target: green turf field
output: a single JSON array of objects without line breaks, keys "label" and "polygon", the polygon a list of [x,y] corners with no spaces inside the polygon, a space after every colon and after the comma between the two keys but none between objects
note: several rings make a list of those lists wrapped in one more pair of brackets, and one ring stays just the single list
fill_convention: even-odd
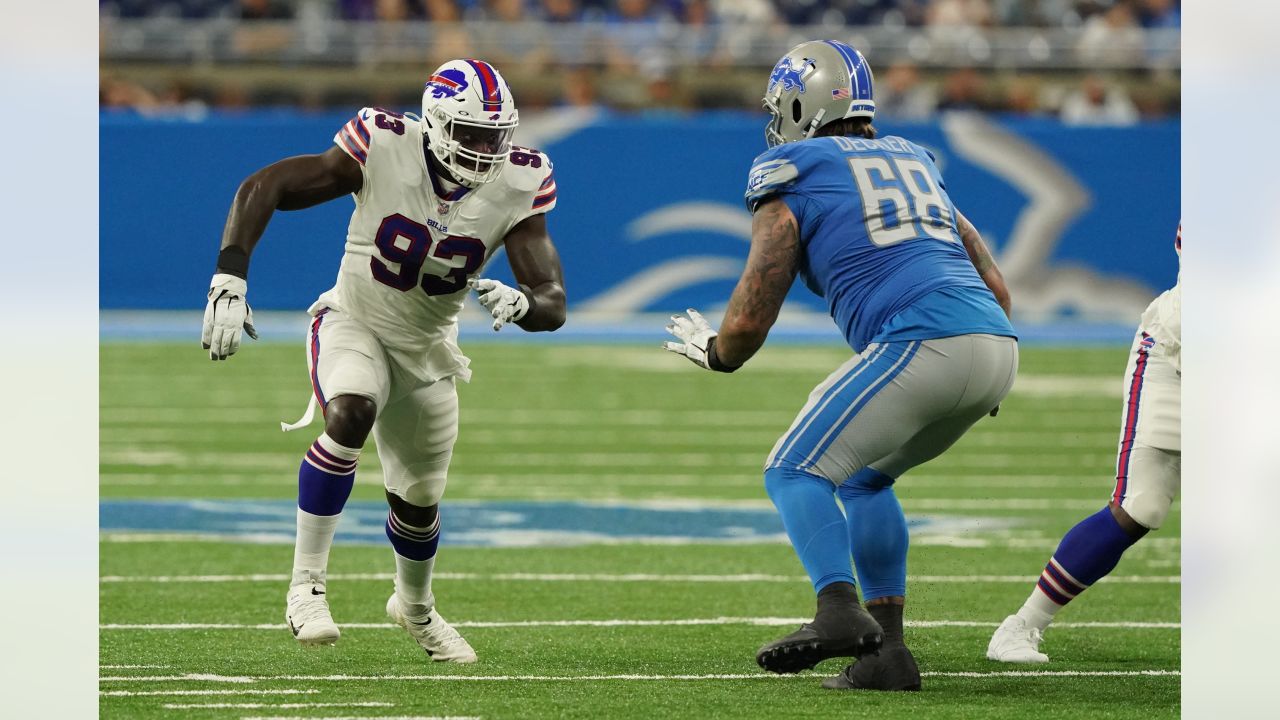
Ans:
[{"label": "green turf field", "polygon": [[[514,547],[442,547],[435,586],[440,609],[476,647],[481,662],[466,666],[434,665],[383,613],[394,563],[385,544],[341,544],[333,552],[328,590],[344,638],[332,648],[298,648],[283,623],[283,602],[293,550],[289,544],[181,533],[104,532],[101,547],[100,711],[103,717],[695,718],[870,717],[1176,717],[1179,713],[1180,513],[1129,552],[1115,573],[1062,613],[1042,648],[1054,659],[1048,666],[1006,666],[984,659],[993,626],[1020,605],[1063,531],[1104,504],[1111,488],[1125,349],[1060,350],[1024,348],[1019,382],[997,418],[985,420],[946,455],[904,477],[896,487],[909,518],[925,521],[911,546],[907,638],[925,675],[923,693],[895,695],[822,691],[819,679],[843,667],[835,659],[799,676],[768,676],[754,665],[754,650],[812,614],[812,592],[789,545],[780,543],[664,542]],[[474,381],[460,388],[462,425],[443,510],[444,536],[450,533],[449,501],[627,504],[648,508],[767,508],[760,463],[814,385],[848,356],[837,347],[771,347],[732,377],[706,373],[654,347],[471,343]],[[321,426],[285,435],[277,425],[300,414],[309,393],[301,347],[253,343],[227,363],[210,363],[195,344],[112,343],[101,346],[101,494],[104,504],[127,499],[289,500],[294,497],[298,460]],[[377,456],[364,453],[352,502],[382,498]]]}]

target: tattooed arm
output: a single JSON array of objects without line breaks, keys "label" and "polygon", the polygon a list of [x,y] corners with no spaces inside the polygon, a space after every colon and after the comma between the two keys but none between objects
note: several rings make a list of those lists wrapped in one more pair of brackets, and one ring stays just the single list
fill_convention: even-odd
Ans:
[{"label": "tattooed arm", "polygon": [[958,230],[969,257],[979,275],[990,290],[1007,316],[1011,315],[1011,297],[1002,275],[989,249],[974,226],[957,210]]},{"label": "tattooed arm", "polygon": [[745,269],[732,295],[715,343],[715,354],[722,365],[730,367],[740,367],[761,347],[777,317],[785,297],[797,274],[800,248],[798,223],[787,205],[780,199],[774,198],[760,205],[754,213],[751,246]]}]

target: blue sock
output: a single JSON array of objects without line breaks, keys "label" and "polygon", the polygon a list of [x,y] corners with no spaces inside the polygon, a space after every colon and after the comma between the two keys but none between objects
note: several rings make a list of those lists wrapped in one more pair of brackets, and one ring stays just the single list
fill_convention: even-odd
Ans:
[{"label": "blue sock", "polygon": [[893,478],[868,467],[863,469],[839,486],[838,493],[845,506],[849,542],[864,601],[883,597],[906,596],[906,565],[909,536],[906,520],[900,504],[892,488]]},{"label": "blue sock", "polygon": [[391,543],[396,554],[402,557],[415,561],[425,561],[435,557],[440,537],[440,517],[438,513],[431,525],[425,529],[408,525],[400,521],[393,513],[389,511],[385,527],[386,534]]},{"label": "blue sock", "polygon": [[395,587],[404,611],[410,615],[421,616],[434,607],[434,597],[431,590],[431,580],[440,538],[440,516],[438,511],[428,527],[419,527],[408,525],[395,516],[394,512],[389,512],[385,528],[387,536],[393,546],[396,565]]},{"label": "blue sock", "polygon": [[1038,581],[1037,587],[1058,606],[1064,605],[1114,569],[1125,551],[1139,540],[1125,531],[1115,519],[1109,507],[1104,508],[1075,525],[1063,538]]},{"label": "blue sock", "polygon": [[323,583],[326,572],[329,554],[342,510],[352,490],[360,449],[343,447],[325,434],[321,434],[306,453],[300,465],[298,479],[298,503],[294,565],[291,584],[296,585],[306,581]]},{"label": "blue sock", "polygon": [[834,487],[829,480],[793,468],[775,467],[764,472],[766,490],[781,516],[787,534],[813,584],[815,591],[819,591],[834,582],[854,583],[844,517],[834,497]]},{"label": "blue sock", "polygon": [[307,451],[299,468],[298,495],[298,507],[310,514],[320,516],[334,516],[340,514],[351,493],[353,487],[359,449],[347,448],[330,439],[326,434],[322,434]]}]

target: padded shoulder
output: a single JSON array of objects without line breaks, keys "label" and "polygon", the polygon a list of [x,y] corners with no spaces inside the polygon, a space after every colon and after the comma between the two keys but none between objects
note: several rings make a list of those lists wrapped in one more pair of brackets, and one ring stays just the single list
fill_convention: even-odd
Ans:
[{"label": "padded shoulder", "polygon": [[374,145],[385,144],[406,136],[409,132],[419,133],[417,119],[396,112],[374,107],[365,107],[335,134],[334,142],[363,166],[367,163],[370,150]]},{"label": "padded shoulder", "polygon": [[812,165],[815,155],[821,153],[822,147],[814,140],[807,140],[779,145],[757,156],[749,172],[745,197],[748,210],[753,211],[764,200],[773,195],[794,190],[805,173]]},{"label": "padded shoulder", "polygon": [[501,181],[513,190],[523,193],[532,192],[539,189],[552,174],[553,165],[549,157],[539,150],[517,146],[513,146],[501,175]]}]

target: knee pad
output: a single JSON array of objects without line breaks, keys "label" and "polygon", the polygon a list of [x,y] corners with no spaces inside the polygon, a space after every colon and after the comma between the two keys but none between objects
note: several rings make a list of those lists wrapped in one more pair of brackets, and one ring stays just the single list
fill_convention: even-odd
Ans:
[{"label": "knee pad", "polygon": [[1173,500],[1180,488],[1180,453],[1167,451],[1136,443],[1131,449],[1125,476],[1117,480],[1117,492],[1120,496],[1120,507],[1137,523],[1151,530],[1158,529],[1166,518]]},{"label": "knee pad", "polygon": [[818,484],[830,492],[834,489],[831,481],[818,475],[791,467],[773,467],[764,472],[764,485],[767,493],[772,500],[780,490],[794,484]]},{"label": "knee pad", "polygon": [[1170,510],[1173,497],[1157,491],[1147,490],[1126,496],[1120,507],[1138,524],[1150,530],[1157,530],[1162,525]]},{"label": "knee pad", "polygon": [[424,468],[420,465],[435,465],[435,463],[416,465],[407,469],[406,478],[393,492],[411,505],[423,507],[439,504],[445,489],[447,478],[446,469]]},{"label": "knee pad", "polygon": [[871,494],[892,486],[897,481],[893,477],[869,467],[865,467],[839,485],[838,492],[842,498],[854,496]]},{"label": "knee pad", "polygon": [[450,445],[437,452],[422,452],[420,448],[407,448],[390,443],[379,448],[379,455],[383,465],[385,489],[414,506],[427,506],[439,504],[444,492],[453,449]]}]

